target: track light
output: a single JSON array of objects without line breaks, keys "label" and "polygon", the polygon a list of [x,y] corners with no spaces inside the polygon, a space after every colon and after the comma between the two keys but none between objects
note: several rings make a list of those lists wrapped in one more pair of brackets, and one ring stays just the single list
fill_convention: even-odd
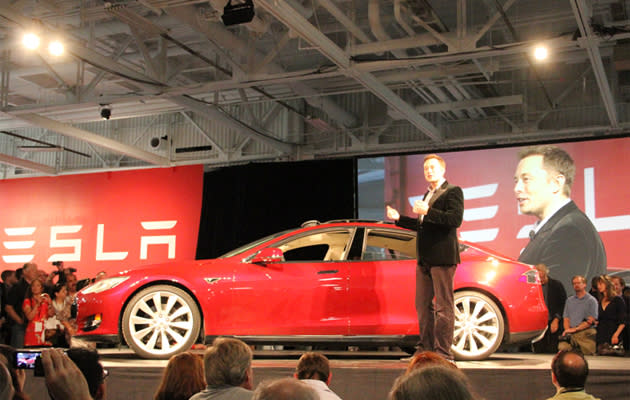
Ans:
[{"label": "track light", "polygon": [[101,107],[100,114],[101,118],[105,120],[109,120],[111,116],[111,106],[108,104],[102,104]]}]

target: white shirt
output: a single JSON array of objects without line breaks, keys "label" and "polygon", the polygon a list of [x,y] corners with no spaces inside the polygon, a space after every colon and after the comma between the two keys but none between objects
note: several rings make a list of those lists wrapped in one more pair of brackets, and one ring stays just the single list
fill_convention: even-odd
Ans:
[{"label": "white shirt", "polygon": [[537,222],[534,226],[533,230],[536,234],[552,216],[563,207],[571,201],[571,199],[567,198],[564,202],[560,203],[555,209],[552,209],[552,212],[544,219]]},{"label": "white shirt", "polygon": [[303,379],[300,381],[311,387],[316,391],[318,395],[320,400],[341,400],[341,398],[334,393],[328,386],[326,383],[320,380],[307,379]]}]

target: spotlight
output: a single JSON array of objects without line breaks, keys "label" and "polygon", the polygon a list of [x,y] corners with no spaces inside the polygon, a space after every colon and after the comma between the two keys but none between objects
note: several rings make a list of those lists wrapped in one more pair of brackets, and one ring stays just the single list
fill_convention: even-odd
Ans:
[{"label": "spotlight", "polygon": [[109,120],[111,116],[111,109],[110,105],[106,104],[105,105],[101,105],[100,115],[102,119],[107,120]]},{"label": "spotlight", "polygon": [[63,45],[60,41],[56,40],[51,42],[50,41],[48,48],[49,53],[54,56],[59,56],[63,54],[64,52],[64,47]]},{"label": "spotlight", "polygon": [[251,22],[255,14],[253,0],[245,0],[236,4],[232,5],[232,0],[228,0],[228,4],[224,7],[224,11],[222,17],[221,17],[225,26],[233,25]]},{"label": "spotlight", "polygon": [[541,61],[546,59],[548,56],[548,51],[546,47],[544,46],[539,46],[535,48],[534,52],[534,56],[537,60]]},{"label": "spotlight", "polygon": [[25,47],[30,50],[35,50],[33,49],[39,48],[38,47],[40,43],[40,37],[33,33],[28,33],[23,36],[22,42]]}]

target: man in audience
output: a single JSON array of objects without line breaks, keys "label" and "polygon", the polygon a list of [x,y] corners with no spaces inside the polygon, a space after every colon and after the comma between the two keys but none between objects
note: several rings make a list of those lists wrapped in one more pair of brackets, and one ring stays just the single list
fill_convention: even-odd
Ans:
[{"label": "man in audience", "polygon": [[102,367],[98,359],[98,355],[95,350],[81,349],[71,349],[76,351],[71,353],[69,349],[67,355],[60,349],[44,349],[41,356],[42,364],[44,371],[46,384],[51,400],[104,400],[104,376]]},{"label": "man in audience", "polygon": [[24,347],[24,335],[27,322],[22,309],[22,305],[26,296],[26,292],[32,281],[38,277],[38,271],[36,263],[26,263],[22,268],[22,277],[11,289],[9,293],[9,299],[7,303],[4,307],[9,321],[11,339],[10,344],[15,348],[20,348]]},{"label": "man in audience", "polygon": [[300,358],[294,376],[301,381],[315,390],[318,394],[320,400],[342,400],[329,387],[332,375],[330,369],[329,360],[323,354],[315,352],[306,352]]},{"label": "man in audience", "polygon": [[11,377],[9,371],[5,365],[5,361],[0,362],[0,400],[12,400],[14,396],[14,390]]},{"label": "man in audience", "polygon": [[543,264],[537,264],[535,267],[538,271],[543,291],[544,300],[548,310],[548,328],[543,338],[532,345],[534,352],[539,353],[556,353],[558,346],[558,338],[561,331],[562,316],[567,296],[563,286],[561,282],[552,278],[548,274],[548,268]]},{"label": "man in audience", "polygon": [[585,392],[584,388],[589,371],[587,362],[579,352],[571,351],[561,351],[552,359],[551,370],[552,382],[557,391],[555,395],[547,400],[600,400]]},{"label": "man in audience", "polygon": [[595,353],[596,349],[596,330],[594,326],[597,320],[598,314],[598,301],[586,291],[586,280],[583,276],[577,275],[573,277],[572,281],[575,294],[567,299],[563,313],[563,330],[562,335],[559,339],[558,350],[566,350],[577,349],[586,355],[591,355]]},{"label": "man in audience", "polygon": [[292,378],[285,378],[268,382],[264,382],[259,385],[254,393],[253,400],[318,400],[319,398],[317,392],[311,387],[299,380]]},{"label": "man in audience", "polygon": [[204,354],[204,366],[207,388],[193,396],[189,400],[251,400],[253,393],[252,351],[245,343],[237,339],[229,338],[217,338]]}]

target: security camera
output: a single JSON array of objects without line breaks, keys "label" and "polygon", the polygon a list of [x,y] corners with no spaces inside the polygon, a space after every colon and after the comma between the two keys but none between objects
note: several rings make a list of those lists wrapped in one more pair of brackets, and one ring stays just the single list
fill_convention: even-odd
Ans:
[{"label": "security camera", "polygon": [[109,120],[111,116],[111,106],[107,104],[102,104],[101,107],[100,114],[101,118],[105,120]]}]

